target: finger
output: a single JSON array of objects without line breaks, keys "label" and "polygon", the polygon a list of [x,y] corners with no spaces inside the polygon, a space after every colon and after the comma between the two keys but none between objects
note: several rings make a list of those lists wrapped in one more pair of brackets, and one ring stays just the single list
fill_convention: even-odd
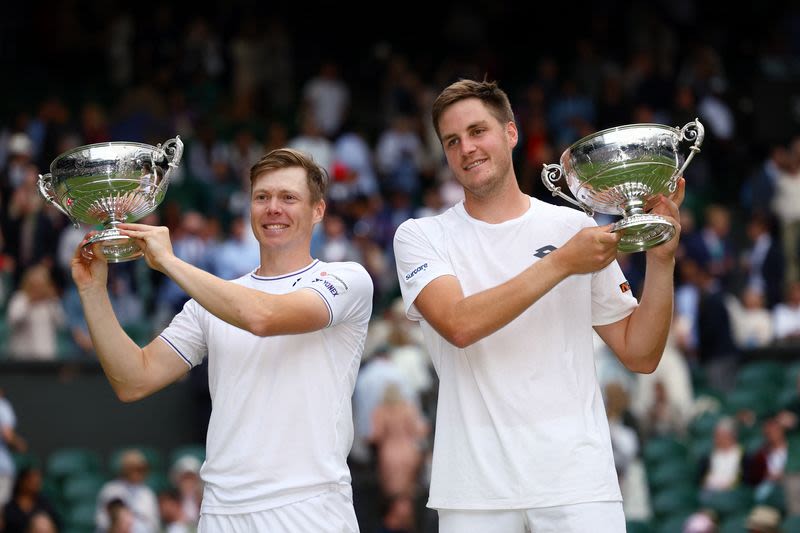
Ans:
[{"label": "finger", "polygon": [[137,230],[142,231],[156,228],[154,226],[136,223],[122,223],[117,225],[117,228],[129,229],[133,230]]},{"label": "finger", "polygon": [[95,259],[99,260],[104,263],[107,263],[107,259],[105,256],[101,243],[97,242],[92,245],[92,252]]},{"label": "finger", "polygon": [[678,206],[681,205],[685,197],[685,178],[681,176],[678,178],[676,190],[670,196],[671,200]]}]

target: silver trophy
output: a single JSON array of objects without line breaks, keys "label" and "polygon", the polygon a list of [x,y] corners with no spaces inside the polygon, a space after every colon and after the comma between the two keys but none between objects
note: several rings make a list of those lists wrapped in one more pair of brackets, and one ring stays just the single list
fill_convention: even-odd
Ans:
[{"label": "silver trophy", "polygon": [[154,211],[164,198],[171,176],[181,160],[184,144],[177,136],[156,146],[130,142],[108,142],[77,147],[58,156],[51,164],[49,173],[39,176],[38,187],[45,200],[66,215],[77,228],[80,222],[93,225],[103,224],[103,230],[92,236],[81,250],[85,257],[93,256],[92,246],[99,242],[107,262],[115,263],[133,260],[142,256],[143,252],[134,239],[122,234],[116,226],[121,223],[133,222]]},{"label": "silver trophy", "polygon": [[[564,151],[558,164],[545,164],[541,179],[554,196],[559,196],[582,209],[591,217],[596,212],[624,216],[613,225],[613,231],[623,233],[617,249],[622,252],[636,252],[646,250],[671,239],[675,233],[675,227],[664,217],[644,212],[649,200],[655,196],[675,192],[679,178],[700,148],[704,138],[704,126],[696,119],[679,129],[659,124],[631,124],[604,130],[583,138]],[[563,177],[573,197],[567,196],[557,184]],[[681,144],[690,143],[688,158],[681,153]]]}]

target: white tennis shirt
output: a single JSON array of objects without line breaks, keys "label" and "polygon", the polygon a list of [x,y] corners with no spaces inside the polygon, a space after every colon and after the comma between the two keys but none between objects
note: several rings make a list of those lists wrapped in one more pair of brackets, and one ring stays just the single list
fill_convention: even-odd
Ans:
[{"label": "white tennis shirt", "polygon": [[353,438],[351,399],[372,309],[373,282],[365,269],[355,262],[328,263],[316,260],[301,270],[276,277],[261,277],[252,273],[233,281],[241,285],[273,294],[283,294],[298,290],[314,290],[327,305],[331,316],[328,328],[305,334],[259,337],[220,320],[191,299],[160,336],[191,366],[199,364],[207,355],[212,412],[208,428],[206,458],[200,472],[205,485],[201,512],[213,514],[232,514],[256,512],[295,502],[332,490],[351,494],[351,478],[346,462]]},{"label": "white tennis shirt", "polygon": [[630,314],[637,304],[616,261],[593,274],[573,275],[557,285],[509,324],[465,349],[459,349],[440,336],[422,317],[413,303],[422,289],[438,276],[456,275],[466,297],[503,283],[566,242],[580,229],[597,223],[575,208],[559,207],[531,198],[529,210],[518,218],[494,225],[470,218],[461,202],[441,215],[405,221],[396,232],[394,246],[401,289],[408,316],[420,322],[440,383],[436,422],[429,508],[493,510],[542,507],[597,501],[621,501],[604,406],[594,367],[592,326],[613,323]]}]

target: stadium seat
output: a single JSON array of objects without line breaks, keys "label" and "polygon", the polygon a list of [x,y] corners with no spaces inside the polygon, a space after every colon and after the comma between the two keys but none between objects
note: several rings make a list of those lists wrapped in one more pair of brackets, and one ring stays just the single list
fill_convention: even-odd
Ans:
[{"label": "stadium seat", "polygon": [[88,533],[93,533],[95,530],[95,524],[96,502],[84,502],[71,507],[67,509],[66,520],[66,526],[65,531],[77,533],[83,532]]},{"label": "stadium seat", "polygon": [[100,473],[101,469],[101,461],[99,453],[91,449],[77,448],[63,448],[55,451],[48,457],[44,473],[59,482],[74,474]]},{"label": "stadium seat", "polygon": [[87,475],[78,474],[66,479],[62,491],[62,501],[70,508],[82,503],[96,503],[96,498],[102,487],[107,480],[104,476],[87,474]]},{"label": "stadium seat", "polygon": [[688,460],[683,458],[679,458],[662,461],[654,464],[647,468],[647,480],[652,492],[656,493],[662,489],[672,487],[679,485],[695,485],[697,473],[694,464]]},{"label": "stadium seat", "polygon": [[717,533],[748,533],[745,525],[748,514],[746,512],[733,515],[725,519],[720,525]]},{"label": "stadium seat", "polygon": [[787,372],[787,368],[782,364],[776,361],[765,360],[746,362],[738,371],[736,377],[736,388],[748,388],[768,386],[772,388],[773,391],[782,389]]},{"label": "stadium seat", "polygon": [[781,531],[784,533],[800,533],[800,515],[791,515],[786,517],[783,521],[781,525]]},{"label": "stadium seat", "polygon": [[685,444],[675,438],[669,437],[655,437],[647,441],[643,448],[643,457],[648,468],[655,463],[678,458],[687,458],[687,448]]},{"label": "stadium seat", "polygon": [[686,521],[692,513],[691,511],[683,511],[671,515],[663,519],[658,521],[657,525],[653,528],[654,533],[681,533],[684,529],[684,525]]},{"label": "stadium seat", "polygon": [[637,520],[628,520],[626,523],[626,529],[627,533],[651,533],[652,530],[650,525],[648,522]]},{"label": "stadium seat", "polygon": [[651,506],[655,515],[660,521],[674,515],[679,515],[686,516],[695,510],[697,506],[697,494],[694,486],[680,486],[663,489],[651,497]]},{"label": "stadium seat", "polygon": [[727,491],[702,492],[699,496],[699,502],[704,507],[713,510],[723,520],[738,513],[743,509],[750,509],[754,504],[753,490],[749,487],[741,487]]}]

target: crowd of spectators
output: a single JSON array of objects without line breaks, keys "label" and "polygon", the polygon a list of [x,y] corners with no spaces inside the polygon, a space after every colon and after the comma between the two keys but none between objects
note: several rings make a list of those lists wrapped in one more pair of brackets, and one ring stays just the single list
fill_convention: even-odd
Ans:
[{"label": "crowd of spectators", "polygon": [[[315,231],[311,252],[324,261],[356,261],[364,265],[375,283],[374,317],[354,400],[356,440],[352,458],[354,473],[372,471],[386,499],[379,516],[385,531],[426,530],[425,516],[418,504],[424,497],[436,382],[418,333],[399,308],[392,242],[395,229],[407,218],[438,214],[460,200],[462,192],[448,170],[430,120],[430,105],[439,88],[460,77],[494,78],[510,90],[520,134],[515,161],[523,191],[555,203],[540,181],[542,164],[555,162],[568,145],[593,131],[638,121],[680,126],[698,117],[707,129],[702,151],[687,169],[673,331],[660,368],[653,376],[631,376],[598,344],[598,372],[604,387],[619,473],[630,518],[661,518],[655,500],[641,497],[652,469],[643,459],[651,440],[687,437],[712,400],[724,400],[737,390],[738,374],[753,353],[772,347],[793,346],[800,338],[800,123],[790,105],[792,91],[800,90],[800,10],[791,5],[753,7],[755,12],[722,25],[701,7],[686,1],[597,13],[574,25],[569,41],[548,42],[560,34],[551,28],[526,51],[513,31],[525,25],[508,12],[510,44],[502,44],[495,10],[485,14],[446,7],[430,8],[443,19],[418,26],[439,29],[432,52],[424,34],[392,38],[410,15],[402,15],[387,34],[365,28],[360,41],[353,22],[343,23],[335,40],[312,21],[304,28],[288,14],[253,8],[237,13],[238,4],[184,17],[166,2],[142,17],[136,10],[93,6],[80,19],[68,3],[48,5],[47,25],[59,25],[49,33],[45,66],[33,64],[23,79],[42,81],[48,68],[59,81],[44,91],[16,87],[17,105],[0,107],[0,347],[4,358],[23,360],[92,359],[92,346],[69,275],[69,260],[88,227],[73,228],[64,215],[41,200],[36,181],[59,153],[84,144],[123,140],[157,144],[179,134],[186,144],[184,157],[159,208],[140,222],[169,226],[177,256],[229,280],[256,268],[259,250],[249,230],[249,167],[268,150],[286,145],[308,152],[328,170],[331,183],[325,220]],[[781,467],[778,432],[793,432],[787,403],[765,411],[739,409],[720,421],[696,460],[696,489],[710,492],[744,479],[769,503],[766,485]],[[111,266],[109,283],[116,315],[135,340],[147,343],[183,305],[187,297],[178,286],[136,261]],[[618,258],[635,292],[642,289],[644,253]],[[765,449],[743,451],[735,446],[738,426],[755,432],[763,424]],[[11,47],[24,58],[40,61],[46,52]],[[80,56],[94,59],[82,72],[68,72]],[[93,21],[102,21],[103,33],[79,31]],[[750,25],[770,28],[769,33],[746,30]],[[598,223],[615,219],[600,213]]]}]

